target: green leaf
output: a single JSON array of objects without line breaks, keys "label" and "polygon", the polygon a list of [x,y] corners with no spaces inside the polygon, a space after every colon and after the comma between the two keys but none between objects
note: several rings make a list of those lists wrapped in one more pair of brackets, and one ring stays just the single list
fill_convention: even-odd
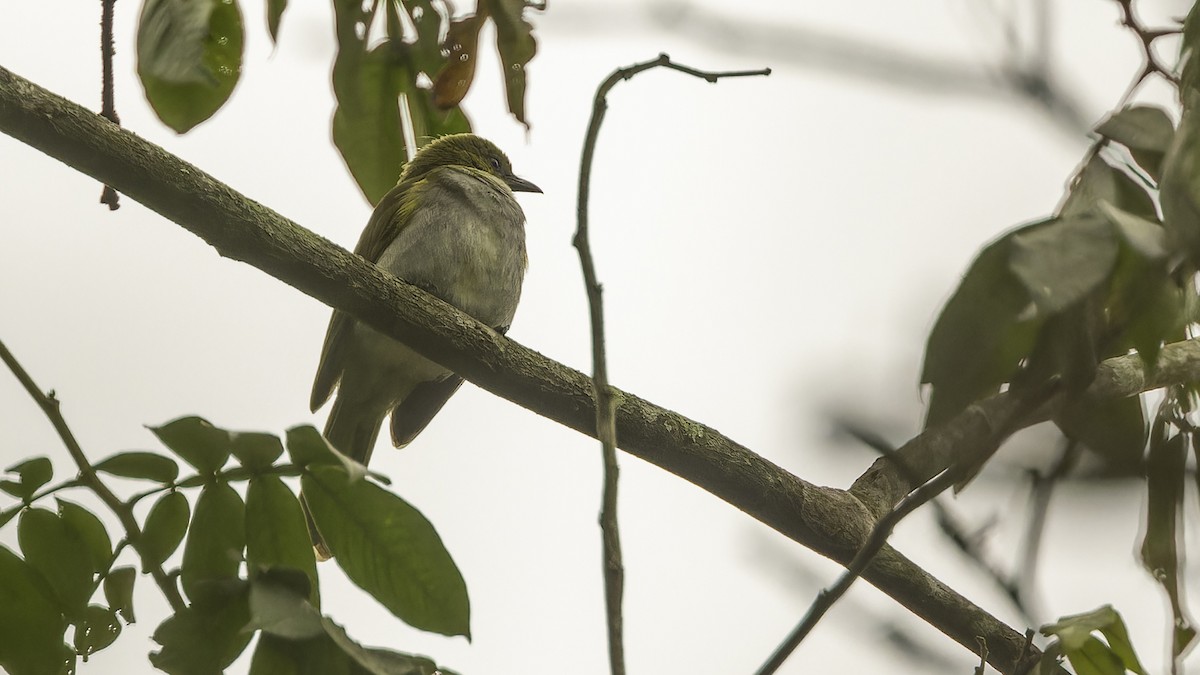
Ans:
[{"label": "green leaf", "polygon": [[236,579],[245,545],[245,508],[241,496],[227,483],[219,482],[207,486],[202,490],[196,505],[184,550],[181,572],[181,579],[184,590],[193,602],[201,600],[205,592],[205,582]]},{"label": "green leaf", "polygon": [[987,246],[971,265],[958,288],[942,310],[928,340],[921,381],[933,385],[925,426],[936,425],[953,417],[979,398],[997,392],[1015,373],[1019,363],[1033,347],[1040,321],[1031,318],[1029,294],[1009,268],[1008,261],[1012,238],[1018,233],[1035,231],[1055,222],[1051,220],[1033,224],[1009,233]]},{"label": "green leaf", "polygon": [[150,661],[157,668],[171,675],[212,675],[222,672],[241,654],[253,636],[253,632],[244,630],[249,620],[248,589],[243,582],[230,587],[220,594],[210,593],[203,604],[194,604],[174,614],[156,628],[152,638],[162,646],[161,650],[150,654]]},{"label": "green leaf", "polygon": [[409,108],[414,137],[420,146],[429,141],[444,135],[471,132],[470,122],[461,108],[457,106],[444,111],[438,108],[433,101],[433,92],[422,89],[415,89],[408,92],[406,99]]},{"label": "green leaf", "polygon": [[18,505],[6,510],[0,510],[0,529],[5,525],[20,512],[23,507]]},{"label": "green leaf", "polygon": [[196,469],[203,474],[212,474],[223,467],[228,460],[231,450],[230,432],[216,427],[203,418],[191,416],[174,420],[161,427],[150,427],[151,431],[158,437],[161,442]]},{"label": "green leaf", "polygon": [[1122,353],[1130,345],[1139,352],[1150,373],[1155,370],[1161,345],[1181,333],[1183,328],[1183,296],[1172,279],[1168,265],[1165,231],[1161,224],[1144,219],[1102,202],[1099,210],[1117,231],[1120,251],[1111,287],[1107,310],[1107,322],[1119,335],[1116,352]]},{"label": "green leaf", "polygon": [[179,473],[179,468],[177,463],[169,457],[155,453],[138,451],[130,451],[116,454],[106,458],[94,466],[96,470],[120,477],[153,481],[163,484],[169,484],[176,479]]},{"label": "green leaf", "polygon": [[[1090,612],[1063,617],[1053,624],[1042,627],[1041,631],[1044,636],[1055,636],[1059,638],[1062,651],[1067,654],[1084,652],[1089,649],[1096,650],[1092,633],[1100,630],[1108,641],[1108,646],[1101,645],[1105,650],[1117,657],[1122,669],[1115,672],[1122,673],[1126,670],[1143,675],[1145,671],[1135,653],[1124,623],[1119,614],[1108,604]],[[1097,656],[1090,660],[1105,663],[1112,663],[1106,656]]]},{"label": "green leaf", "polygon": [[323,633],[320,613],[309,603],[306,596],[285,585],[257,579],[251,583],[249,598],[250,621],[248,628],[260,630],[273,635],[293,640],[305,640]]},{"label": "green leaf", "polygon": [[1065,219],[1094,212],[1102,201],[1116,206],[1125,211],[1147,218],[1157,218],[1157,211],[1153,199],[1142,185],[1134,181],[1124,172],[1111,166],[1098,154],[1093,154],[1073,182],[1067,196],[1059,209],[1059,217]]},{"label": "green leaf", "polygon": [[304,467],[309,466],[333,465],[341,466],[352,480],[360,480],[370,473],[365,466],[337,450],[311,425],[301,425],[287,430],[286,435],[288,452],[294,464]]},{"label": "green leaf", "polygon": [[1066,651],[1066,656],[1075,670],[1077,675],[1121,675],[1125,674],[1125,669],[1118,656],[1106,645],[1096,638],[1089,636],[1078,650]]},{"label": "green leaf", "polygon": [[0,637],[0,666],[11,675],[41,675],[60,672],[62,665],[71,659],[64,648],[63,637],[67,624],[45,587],[45,581],[23,560],[6,548],[0,546]]},{"label": "green leaf", "polygon": [[309,580],[312,591],[310,600],[319,607],[318,579],[315,560],[303,514],[299,501],[289,488],[277,476],[257,476],[250,481],[246,497],[246,545],[248,566],[251,571],[280,566],[301,570]]},{"label": "green leaf", "polygon": [[432,525],[419,511],[397,496],[369,482],[349,480],[341,468],[317,466],[302,478],[302,487],[312,513],[339,564],[352,581],[372,595],[400,619],[417,628],[447,635],[469,635],[469,603],[465,581]]},{"label": "green leaf", "polygon": [[107,603],[114,610],[118,612],[129,623],[135,623],[135,617],[133,603],[133,591],[136,579],[136,571],[133,567],[124,566],[111,570],[104,580],[104,592]]},{"label": "green leaf", "polygon": [[213,115],[228,99],[240,76],[244,36],[240,8],[235,0],[145,0],[137,28],[137,70],[148,100],[160,119],[178,133],[184,133]]},{"label": "green leaf", "polygon": [[404,4],[408,12],[410,20],[416,31],[416,40],[411,43],[412,60],[416,70],[423,72],[433,80],[448,58],[443,53],[444,46],[442,40],[443,31],[449,31],[449,18],[441,15],[429,0],[407,0]]},{"label": "green leaf", "polygon": [[92,593],[92,565],[87,543],[55,513],[41,508],[31,508],[22,513],[18,526],[18,541],[26,560],[48,583],[59,603],[61,610],[69,617],[78,617],[83,611]]},{"label": "green leaf", "polygon": [[287,0],[268,0],[267,5],[267,14],[268,30],[273,43],[277,43],[278,37],[278,33],[282,16],[287,7]]},{"label": "green leaf", "polygon": [[343,628],[326,617],[322,622],[330,639],[359,666],[367,673],[374,675],[456,675],[453,671],[440,667],[433,661],[426,657],[406,654],[384,649],[365,647],[348,637]]},{"label": "green leaf", "polygon": [[439,666],[433,661],[425,657],[363,646],[348,637],[343,629],[326,617],[321,622],[325,633],[307,640],[289,640],[265,633],[258,643],[250,669],[250,675],[455,675],[454,671]]},{"label": "green leaf", "polygon": [[23,501],[28,501],[39,488],[49,482],[53,476],[53,470],[51,462],[48,457],[38,457],[20,462],[7,468],[6,473],[16,473],[19,477],[19,482],[6,481],[0,482],[0,489]]},{"label": "green leaf", "polygon": [[[1164,226],[1167,233],[1169,250],[1185,250],[1194,268],[1200,260],[1200,109],[1200,91],[1192,90],[1185,95],[1183,115],[1178,130],[1163,162],[1163,173],[1160,183],[1160,198]],[[1190,23],[1194,16],[1189,16]]]},{"label": "green leaf", "polygon": [[1096,128],[1097,133],[1127,147],[1138,164],[1156,181],[1160,179],[1162,162],[1174,135],[1174,126],[1170,118],[1161,107],[1145,105],[1128,106],[1110,116]]},{"label": "green leaf", "polygon": [[536,41],[532,33],[532,25],[524,19],[523,14],[528,3],[524,0],[491,0],[489,4],[491,8],[491,15],[496,28],[497,46],[505,78],[505,85],[509,112],[528,129],[529,125],[525,113],[526,67],[536,53]]},{"label": "green leaf", "polygon": [[401,123],[399,97],[402,92],[413,88],[414,76],[410,71],[401,42],[389,40],[366,52],[358,35],[344,36],[339,28],[339,49],[333,72],[333,84],[337,102],[333,122],[333,139],[347,166],[368,201],[374,206],[396,184],[407,156]]},{"label": "green leaf", "polygon": [[1125,476],[1139,475],[1145,450],[1147,430],[1141,398],[1133,397],[1109,401],[1095,401],[1085,398],[1076,399],[1065,405],[1054,420],[1067,437],[1078,441],[1101,457],[1115,474]]},{"label": "green leaf", "polygon": [[74,640],[76,652],[86,660],[90,655],[111,645],[121,633],[121,625],[114,611],[106,607],[94,604],[88,606],[84,613],[83,620],[77,624]]},{"label": "green leaf", "polygon": [[1010,263],[1013,274],[1020,280],[1041,315],[1047,316],[1059,313],[1091,293],[1111,276],[1117,258],[1118,246],[1111,227],[1105,220],[1091,216],[1079,216],[1059,220],[1045,227],[1015,235],[1012,240]]},{"label": "green leaf", "polygon": [[159,499],[154,505],[147,516],[138,548],[144,563],[144,570],[148,567],[162,564],[177,548],[187,532],[190,509],[186,498],[181,492],[170,492]]},{"label": "green leaf", "polygon": [[232,444],[231,449],[232,453],[244,467],[253,471],[262,471],[272,466],[276,459],[280,457],[285,449],[277,436],[271,434],[259,432],[235,432],[230,434]]},{"label": "green leaf", "polygon": [[[1184,494],[1183,486],[1186,479],[1187,436],[1180,432],[1167,439],[1166,424],[1161,417],[1155,424],[1151,438],[1147,472],[1148,504],[1141,553],[1143,565],[1165,590],[1174,614],[1173,655],[1178,656],[1188,649],[1196,637],[1194,622],[1185,608],[1180,570],[1180,559],[1184,533],[1180,516]],[[1162,405],[1167,406],[1173,403],[1169,395]]]},{"label": "green leaf", "polygon": [[112,558],[112,544],[107,532],[101,520],[94,514],[82,506],[56,497],[60,516],[65,523],[86,545],[94,573],[105,573]]}]

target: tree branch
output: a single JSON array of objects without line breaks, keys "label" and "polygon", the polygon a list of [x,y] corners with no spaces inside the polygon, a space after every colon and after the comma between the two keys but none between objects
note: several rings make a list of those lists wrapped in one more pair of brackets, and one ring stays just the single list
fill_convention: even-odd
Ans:
[{"label": "tree branch", "polygon": [[[0,67],[0,130],[117,189],[207,241],[223,256],[249,263],[322,302],[342,310],[489,391],[580,432],[595,437],[596,409],[590,378],[499,335],[463,313],[241,195],[195,167],[78,106]],[[859,551],[877,517],[874,507],[888,500],[888,468],[873,469],[881,478],[882,496],[857,482],[855,493],[809,484],[705,425],[614,388],[618,401],[616,425],[622,449],[703,488],[797,542],[844,565]],[[982,610],[886,545],[865,572],[864,578],[972,652],[977,652],[976,635],[987,639],[989,664],[1006,673],[1024,650],[1024,636]],[[1156,374],[1150,379],[1105,362],[1092,389],[1103,398],[1128,396],[1170,381],[1181,382],[1200,376],[1200,343],[1187,342],[1164,348]],[[921,434],[920,443],[943,447],[941,457],[949,458],[989,439],[986,427],[969,434],[978,405],[943,427]],[[917,472],[928,471],[928,461],[905,457]]]},{"label": "tree branch", "polygon": [[185,609],[185,604],[174,581],[165,573],[160,564],[150,564],[150,558],[143,555],[142,540],[142,531],[135,518],[131,507],[122,502],[101,480],[72,433],[60,411],[60,405],[53,393],[47,394],[40,389],[4,344],[0,341],[0,360],[7,366],[48,418],[80,471],[78,483],[91,489],[117,517],[126,532],[126,539],[138,553],[142,560],[144,571],[150,573],[175,612]]}]

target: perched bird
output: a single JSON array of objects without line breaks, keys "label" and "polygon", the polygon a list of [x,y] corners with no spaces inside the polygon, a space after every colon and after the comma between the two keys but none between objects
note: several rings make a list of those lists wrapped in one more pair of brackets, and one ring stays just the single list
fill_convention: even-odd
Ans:
[{"label": "perched bird", "polygon": [[[525,216],[513,192],[543,192],[536,185],[513,174],[510,161],[495,144],[469,133],[440,137],[420,149],[403,170],[396,186],[379,201],[354,251],[390,273],[425,290],[503,333],[510,325],[518,303],[527,262],[524,228]],[[400,448],[414,440],[462,383],[459,376],[336,309],[327,330],[310,400],[314,413],[338,389],[325,429],[325,436],[339,451],[364,464],[368,462],[384,419],[390,412],[392,444]],[[309,527],[318,556],[327,559],[331,554],[306,508]]]}]

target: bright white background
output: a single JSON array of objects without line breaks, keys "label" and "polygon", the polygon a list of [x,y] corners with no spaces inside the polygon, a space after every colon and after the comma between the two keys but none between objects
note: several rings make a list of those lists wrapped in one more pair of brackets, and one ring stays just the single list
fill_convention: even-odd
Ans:
[{"label": "bright white background", "polygon": [[[612,95],[593,174],[593,239],[608,312],[610,360],[614,384],[711,425],[811,482],[844,487],[872,460],[871,453],[831,437],[831,413],[851,414],[899,442],[920,430],[921,398],[917,384],[924,336],[975,251],[1006,228],[1050,212],[1088,142],[1015,95],[907,86],[894,75],[860,76],[814,56],[813,31],[857,54],[865,44],[993,76],[1006,48],[994,16],[971,0],[697,3],[692,8],[722,21],[729,32],[716,40],[678,6],[558,0],[534,20],[540,49],[529,69],[529,133],[504,114],[495,55],[485,55],[467,105],[477,130],[507,150],[518,172],[541,185],[546,194],[520,197],[527,213],[531,268],[511,338],[586,372],[590,368],[586,306],[572,236],[579,153],[595,87],[612,69],[667,52],[680,62],[705,69],[775,68],[771,77],[709,83],[660,70],[619,85]],[[282,431],[293,424],[324,422],[306,406],[329,309],[248,266],[222,259],[195,237],[126,198],[116,214],[97,204],[100,185],[24,145],[0,135],[0,335],[42,387],[55,389],[76,435],[94,459],[122,449],[158,449],[145,425],[197,413],[226,428]],[[325,609],[363,642],[428,655],[463,674],[607,673],[597,516],[601,478],[598,444],[468,385],[410,449],[377,451],[374,466],[435,523],[469,582],[474,643],[411,631],[346,581],[334,565],[321,565]],[[626,620],[630,673],[752,673],[839,569],[695,487],[634,458],[623,457],[621,511],[627,571]],[[275,210],[349,248],[370,213],[329,140],[333,43],[329,3],[292,2],[274,50],[266,34],[263,1],[243,0],[248,42],[242,80],[222,112],[182,138],[154,119],[134,75],[133,36],[138,2],[117,2],[117,103],[124,124]],[[1134,558],[1143,500],[1135,485],[1066,486],[1054,501],[1041,577],[1047,620],[1111,602],[1125,615],[1142,658],[1156,671],[1164,664],[1165,602]],[[792,658],[784,672],[968,672],[977,659],[861,583]],[[99,107],[98,2],[0,2],[0,64],[83,105]],[[1119,28],[1115,2],[1052,2],[1052,73],[1091,124],[1116,102],[1139,64],[1136,42]],[[50,454],[61,480],[74,472],[50,427],[13,379],[0,374],[0,469],[30,455]],[[918,516],[897,532],[898,548],[1001,618],[1020,624],[1007,603]],[[148,673],[149,635],[167,607],[145,578],[136,597],[139,620],[118,644],[83,667],[83,673]],[[1025,494],[986,476],[954,504],[979,522],[999,517],[996,556],[1012,559]],[[936,656],[910,661],[887,645],[893,623]],[[1148,0],[1138,5],[1152,24],[1187,11],[1182,1]],[[1025,449],[1041,463],[1054,453],[1051,435],[1035,436]],[[15,522],[0,532],[0,543],[15,547]]]}]

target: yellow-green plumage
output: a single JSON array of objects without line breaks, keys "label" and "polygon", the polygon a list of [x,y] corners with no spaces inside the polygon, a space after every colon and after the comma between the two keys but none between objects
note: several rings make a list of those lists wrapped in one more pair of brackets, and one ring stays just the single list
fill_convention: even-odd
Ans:
[{"label": "yellow-green plumage", "polygon": [[[481,321],[499,329],[506,329],[514,315],[526,266],[523,213],[512,192],[541,190],[515,175],[506,156],[489,141],[468,133],[440,138],[423,147],[404,169],[397,185],[377,205],[354,251],[404,280],[421,287]],[[338,389],[324,434],[339,450],[364,464],[368,462],[383,419],[391,413],[393,443],[401,448],[420,432],[462,382],[455,374],[335,309],[325,339],[310,401],[314,412]],[[310,527],[318,554],[329,556],[311,518]]]}]

